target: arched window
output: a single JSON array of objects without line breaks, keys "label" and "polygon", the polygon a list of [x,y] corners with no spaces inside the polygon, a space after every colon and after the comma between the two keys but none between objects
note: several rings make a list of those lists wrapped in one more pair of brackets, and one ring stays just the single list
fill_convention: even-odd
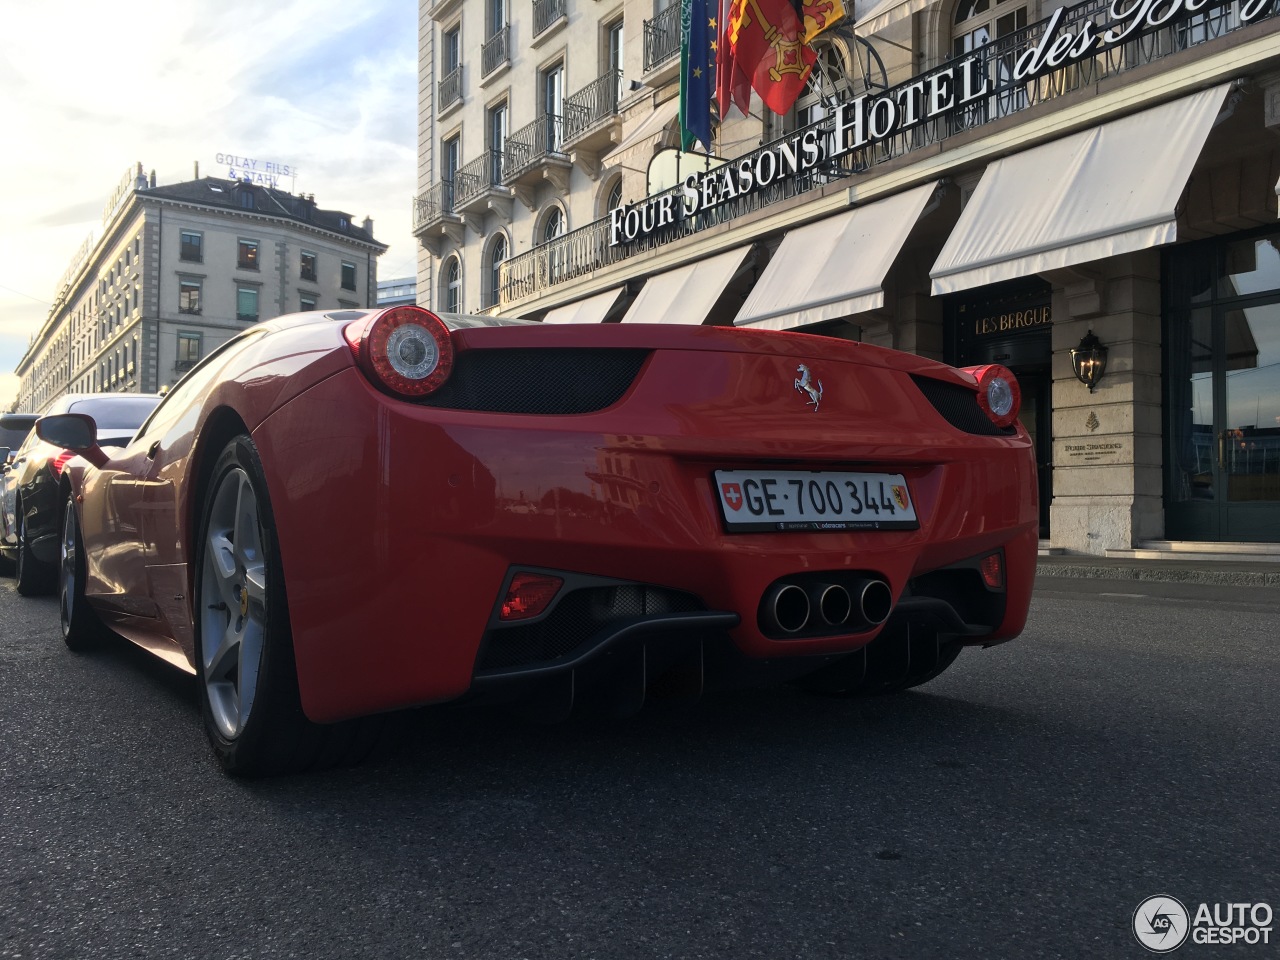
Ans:
[{"label": "arched window", "polygon": [[607,196],[605,212],[606,214],[621,206],[623,201],[622,200],[623,178],[620,176],[615,180],[610,189]]},{"label": "arched window", "polygon": [[447,261],[443,272],[441,297],[445,312],[458,313],[462,312],[462,292],[461,267],[459,259],[455,256]]},{"label": "arched window", "polygon": [[548,242],[562,236],[565,232],[565,220],[563,212],[557,207],[553,207],[549,213],[544,223],[542,241]]},{"label": "arched window", "polygon": [[499,232],[492,245],[489,259],[488,280],[485,307],[499,306],[501,299],[500,265],[509,256],[506,235]]}]

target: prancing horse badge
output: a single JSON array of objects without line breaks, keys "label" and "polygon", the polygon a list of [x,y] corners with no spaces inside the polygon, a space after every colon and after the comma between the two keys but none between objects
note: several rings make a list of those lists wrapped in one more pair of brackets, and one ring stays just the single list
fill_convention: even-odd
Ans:
[{"label": "prancing horse badge", "polygon": [[821,380],[814,380],[810,370],[806,364],[800,364],[796,370],[800,375],[794,382],[794,387],[797,391],[808,394],[809,399],[806,405],[812,405],[816,413],[823,395],[823,386]]}]

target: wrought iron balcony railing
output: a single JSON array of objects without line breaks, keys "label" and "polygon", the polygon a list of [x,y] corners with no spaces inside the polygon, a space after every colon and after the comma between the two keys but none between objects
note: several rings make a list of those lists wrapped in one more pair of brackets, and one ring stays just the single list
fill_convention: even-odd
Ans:
[{"label": "wrought iron balcony railing", "polygon": [[444,180],[435,184],[414,200],[413,225],[415,231],[421,227],[438,221],[444,216],[453,212],[453,181]]},{"label": "wrought iron balcony railing", "polygon": [[445,109],[461,99],[461,89],[462,69],[460,65],[442,77],[439,83],[439,110]]},{"label": "wrought iron balcony railing", "polygon": [[453,194],[454,208],[460,210],[465,208],[468,203],[500,182],[501,170],[501,153],[487,150],[480,156],[458,170],[453,179],[454,189]]},{"label": "wrought iron balcony railing", "polygon": [[510,62],[510,25],[504,25],[482,44],[482,76],[487,76],[504,64]]},{"label": "wrought iron balcony railing", "polygon": [[612,70],[568,98],[565,105],[565,141],[572,142],[606,118],[617,115],[623,73],[619,70]]},{"label": "wrought iron balcony railing", "polygon": [[673,4],[650,20],[644,21],[644,71],[649,71],[679,54],[681,37],[680,4]]},{"label": "wrought iron balcony railing", "polygon": [[555,115],[543,115],[533,122],[517,131],[506,140],[503,153],[503,181],[510,183],[533,166],[553,154],[563,153],[564,131],[563,117]]},{"label": "wrought iron balcony railing", "polygon": [[[1170,23],[1093,56],[1036,78],[1014,81],[1013,66],[1023,53],[1039,45],[1050,22],[1045,20],[994,41],[979,51],[956,58],[880,94],[900,102],[915,90],[928,89],[931,76],[956,69],[957,63],[977,55],[987,79],[989,94],[966,108],[926,121],[881,141],[860,148],[803,175],[779,181],[682,220],[673,228],[626,245],[610,246],[610,218],[605,217],[505,261],[500,267],[503,305],[538,294],[555,285],[667,245],[714,224],[731,221],[941,141],[956,134],[1079,90],[1091,88],[1102,80],[1211,41],[1244,27],[1235,0],[1174,23]],[[1106,23],[1110,0],[1094,0],[1067,10],[1059,30],[1088,21]],[[735,159],[752,165],[759,154],[776,151],[776,144],[812,128],[830,138],[832,122],[827,118]],[[650,28],[678,4],[646,24],[646,69],[651,65]],[[1274,0],[1266,18],[1280,13],[1280,0]],[[681,208],[682,195],[673,187],[674,208]],[[679,30],[675,19],[675,48],[678,52]]]},{"label": "wrought iron balcony railing", "polygon": [[536,37],[550,28],[553,24],[566,15],[566,0],[533,0],[533,36]]}]

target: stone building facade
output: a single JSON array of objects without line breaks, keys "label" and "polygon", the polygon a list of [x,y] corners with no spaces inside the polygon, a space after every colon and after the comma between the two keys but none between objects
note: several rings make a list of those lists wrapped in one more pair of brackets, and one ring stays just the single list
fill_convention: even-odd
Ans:
[{"label": "stone building facade", "polygon": [[[560,321],[732,324],[856,339],[966,365],[1000,361],[1017,373],[1040,468],[1043,544],[1097,556],[1172,541],[1280,543],[1280,20],[1274,0],[1209,1],[901,0],[851,4],[847,20],[817,40],[818,66],[791,115],[734,114],[719,126],[709,156],[678,151],[679,4],[650,0],[534,0],[531,10],[493,0],[421,0],[419,185],[413,229],[420,242],[419,301],[430,306]],[[1091,386],[1078,377],[1072,358],[1093,336],[1106,351],[1104,376]]]},{"label": "stone building facade", "polygon": [[377,257],[387,248],[372,237],[372,222],[354,223],[348,213],[318,208],[312,196],[298,196],[243,182],[208,177],[170,185],[158,185],[137,166],[107,203],[101,234],[84,245],[68,267],[46,321],[16,369],[21,381],[16,410],[41,412],[65,392],[155,392],[175,382],[203,356],[243,327],[283,314],[314,309],[374,306]]}]

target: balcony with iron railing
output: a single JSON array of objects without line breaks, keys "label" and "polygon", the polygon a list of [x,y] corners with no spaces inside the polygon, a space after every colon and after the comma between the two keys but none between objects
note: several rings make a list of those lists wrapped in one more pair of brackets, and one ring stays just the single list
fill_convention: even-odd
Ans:
[{"label": "balcony with iron railing", "polygon": [[462,68],[460,64],[442,77],[438,85],[438,95],[439,103],[438,110],[442,112],[461,102],[462,96]]},{"label": "balcony with iron railing", "polygon": [[[611,245],[611,220],[607,216],[505,261],[500,268],[503,308],[543,294],[556,286],[676,243],[710,226],[731,222],[858,174],[921,149],[936,146],[948,138],[1082,90],[1096,89],[1099,82],[1147,65],[1243,28],[1234,1],[1175,23],[1166,24],[1095,55],[1031,79],[1015,80],[1013,67],[1022,55],[1041,44],[1051,20],[1044,20],[996,40],[977,51],[954,59],[885,91],[881,96],[899,102],[931,87],[931,78],[942,73],[952,77],[959,63],[975,56],[988,83],[988,94],[966,107],[915,125],[888,138],[857,149],[798,176],[778,181],[676,221],[670,230],[651,234],[631,244]],[[1060,32],[1088,22],[1105,23],[1110,0],[1094,0],[1069,9],[1058,24]],[[809,129],[817,130],[830,145],[833,123],[828,117],[732,160],[753,166],[758,155],[776,151],[776,143],[793,140]],[[684,210],[680,188],[671,188],[673,210]],[[650,21],[646,23],[646,66],[650,60]],[[1275,18],[1277,3],[1266,16]]]},{"label": "balcony with iron railing", "polygon": [[656,69],[679,55],[681,39],[680,4],[673,4],[653,18],[645,21],[643,25],[644,41],[644,69],[646,73]]},{"label": "balcony with iron railing", "polygon": [[567,20],[567,0],[533,0],[533,36],[536,44],[552,27]]},{"label": "balcony with iron railing", "polygon": [[463,238],[462,220],[455,210],[454,201],[454,180],[446,179],[435,184],[414,199],[413,210],[413,234],[438,253],[440,239],[450,237],[457,243],[461,243]]},{"label": "balcony with iron railing", "polygon": [[510,26],[505,24],[483,43],[481,51],[482,71],[482,79],[487,78],[501,67],[510,63]]},{"label": "balcony with iron railing", "polygon": [[617,140],[621,125],[619,110],[623,77],[621,70],[611,70],[568,98],[565,104],[565,119],[564,146],[593,156],[611,147]]},{"label": "balcony with iron railing", "polygon": [[453,179],[454,189],[453,193],[454,211],[468,217],[482,216],[492,209],[510,221],[512,191],[502,183],[503,154],[499,151],[486,150],[478,157],[458,170]]},{"label": "balcony with iron railing", "polygon": [[527,206],[534,207],[528,191],[542,181],[551,181],[562,194],[568,193],[568,174],[570,165],[564,153],[564,121],[562,116],[545,114],[509,136],[504,144],[502,181],[505,185],[513,188]]}]

